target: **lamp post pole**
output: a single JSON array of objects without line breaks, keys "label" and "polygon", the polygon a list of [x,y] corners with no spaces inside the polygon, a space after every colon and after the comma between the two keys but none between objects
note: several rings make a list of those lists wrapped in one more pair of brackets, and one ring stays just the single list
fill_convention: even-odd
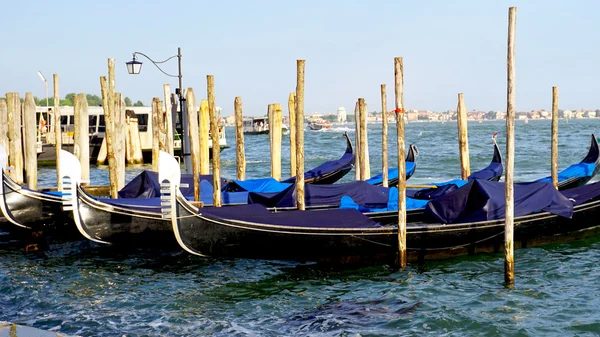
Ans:
[{"label": "lamp post pole", "polygon": [[188,115],[187,106],[185,103],[185,97],[183,93],[182,78],[182,60],[181,49],[182,48],[178,47],[178,68],[179,90],[178,94],[179,96],[180,110],[182,118],[181,122],[182,124],[182,138],[183,136],[182,146],[181,150],[185,168],[185,173],[192,173],[192,167],[190,155],[190,140],[187,128],[188,124]]}]

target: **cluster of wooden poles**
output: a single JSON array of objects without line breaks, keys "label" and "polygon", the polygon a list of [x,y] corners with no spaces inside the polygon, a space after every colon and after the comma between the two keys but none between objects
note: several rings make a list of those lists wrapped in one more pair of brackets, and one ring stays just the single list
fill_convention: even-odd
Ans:
[{"label": "cluster of wooden poles", "polygon": [[[29,187],[35,189],[37,181],[36,153],[35,148],[37,130],[34,99],[31,93],[27,93],[22,107],[18,93],[7,93],[6,99],[0,98],[0,136],[0,143],[9,152],[9,165],[14,168],[10,173],[12,178],[19,183],[26,181]],[[207,75],[207,99],[203,100],[197,109],[194,89],[188,88],[184,94],[188,115],[188,126],[190,141],[190,152],[194,182],[194,199],[201,205],[199,174],[209,174],[209,151],[208,138],[209,132],[212,142],[213,206],[221,207],[219,128],[215,105],[214,75]],[[505,225],[505,280],[509,285],[514,282],[514,200],[513,183],[514,179],[515,51],[516,7],[510,7],[508,25],[505,187],[506,208]],[[100,77],[106,127],[106,143],[110,184],[110,195],[116,199],[118,190],[124,186],[125,176],[125,151],[127,147],[125,139],[125,113],[123,96],[115,91],[114,59],[108,59],[108,79],[104,76]],[[298,210],[305,210],[304,181],[304,94],[305,60],[297,60],[297,76],[296,91],[290,93],[288,101],[290,136],[290,175],[296,177],[296,202]],[[397,134],[399,266],[403,267],[407,265],[406,224],[406,174],[404,128],[403,57],[395,57],[394,62],[394,92]],[[152,169],[157,172],[159,151],[174,152],[172,112],[177,110],[177,100],[167,83],[164,88],[164,104],[157,96],[152,99],[153,151]],[[82,165],[84,181],[89,179],[89,158],[87,104],[84,94],[77,94],[75,102],[75,115],[74,150]],[[356,179],[364,180],[370,177],[368,157],[367,126],[367,108],[363,98],[359,98],[355,108],[356,124]],[[282,109],[279,103],[268,105],[271,152],[271,177],[281,180],[281,138]],[[461,172],[462,179],[466,180],[470,173],[466,108],[463,94],[459,92],[457,109]],[[234,102],[236,133],[236,179],[244,180],[246,167],[244,150],[242,97],[235,97]],[[558,87],[552,87],[552,115],[551,164],[552,184],[558,186]],[[383,186],[388,186],[388,132],[386,85],[381,84],[382,120],[382,160]],[[58,75],[54,74],[54,125],[60,125],[60,114],[58,84]],[[57,163],[60,159],[61,129],[56,126],[55,130]],[[61,175],[57,164],[57,185],[60,189],[62,185]],[[23,157],[26,165],[23,171]]]}]

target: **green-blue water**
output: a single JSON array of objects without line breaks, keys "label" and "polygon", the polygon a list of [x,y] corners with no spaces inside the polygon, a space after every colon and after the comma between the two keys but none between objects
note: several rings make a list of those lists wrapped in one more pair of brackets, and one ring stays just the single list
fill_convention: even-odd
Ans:
[{"label": "green-blue water", "polygon": [[[414,335],[451,336],[565,336],[597,336],[600,332],[600,267],[600,236],[583,241],[516,251],[516,285],[510,290],[503,285],[503,255],[480,255],[414,265],[400,271],[387,266],[376,266],[358,269],[326,269],[284,261],[226,260],[205,259],[180,252],[120,251],[83,242],[54,245],[45,253],[25,254],[19,250],[0,248],[0,319],[65,333],[89,336],[384,336]],[[417,184],[456,178],[460,174],[455,123],[410,123],[406,129],[407,143],[415,143],[420,149],[416,173],[408,183]],[[550,170],[550,121],[516,121],[515,179],[524,181],[548,175]],[[590,133],[600,131],[600,119],[560,121],[559,169],[581,160],[588,151]],[[492,157],[491,135],[497,130],[500,147],[504,148],[504,122],[469,123],[469,143],[472,171],[484,167]],[[306,132],[306,169],[340,156],[345,147],[340,131],[346,130],[340,127],[331,131]],[[268,136],[246,136],[247,178],[269,175]],[[380,125],[370,125],[369,130],[372,175],[381,172]],[[222,175],[233,178],[235,166],[234,148],[222,151]],[[390,126],[390,164],[396,161],[395,128]],[[92,174],[92,184],[106,183],[106,169],[95,169]],[[53,186],[53,170],[43,169],[40,173],[42,185]],[[288,172],[288,138],[284,136],[282,172]],[[228,128],[228,143],[234,146],[233,129]],[[146,166],[128,171],[130,178]],[[355,177],[352,171],[344,180]]]}]

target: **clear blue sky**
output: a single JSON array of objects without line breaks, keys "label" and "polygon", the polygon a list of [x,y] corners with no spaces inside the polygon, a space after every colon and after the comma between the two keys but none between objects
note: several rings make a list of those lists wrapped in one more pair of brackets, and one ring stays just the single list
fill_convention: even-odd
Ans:
[{"label": "clear blue sky", "polygon": [[[29,90],[39,97],[45,97],[44,85],[35,73],[42,71],[50,81],[53,73],[59,73],[61,97],[70,92],[100,93],[99,77],[107,73],[107,58],[114,57],[117,63],[116,90],[148,105],[154,95],[162,98],[162,83],[170,83],[175,89],[177,81],[162,74],[145,60],[141,75],[128,75],[124,63],[130,60],[132,51],[141,51],[158,61],[172,55],[182,47],[184,87],[194,87],[198,100],[206,95],[206,74],[215,75],[217,105],[222,107],[226,116],[232,113],[234,96],[242,96],[245,115],[266,114],[267,104],[279,102],[286,106],[288,94],[295,90],[296,59],[306,59],[305,114],[335,112],[339,105],[351,111],[357,98],[364,96],[371,110],[380,110],[379,84],[387,83],[389,108],[393,105],[393,57],[404,56],[406,107],[440,111],[456,108],[456,93],[464,92],[468,110],[504,110],[506,106],[506,51],[508,6],[517,6],[517,110],[522,111],[551,107],[551,86],[559,85],[561,109],[600,108],[600,25],[598,21],[600,1],[555,1],[551,0],[495,1],[356,1],[352,0],[254,1],[69,1],[10,1],[2,5],[3,46],[0,55],[0,92],[19,91],[22,95]],[[164,65],[166,72],[177,73],[176,60]]]}]

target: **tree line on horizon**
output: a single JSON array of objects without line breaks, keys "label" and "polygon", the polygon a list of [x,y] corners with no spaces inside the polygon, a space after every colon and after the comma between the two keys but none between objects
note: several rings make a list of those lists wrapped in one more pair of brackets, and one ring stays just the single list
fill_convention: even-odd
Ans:
[{"label": "tree line on horizon", "polygon": [[[88,106],[102,106],[102,99],[97,95],[90,94],[86,94],[86,98],[88,102]],[[54,97],[48,97],[47,102],[45,97],[41,98],[34,96],[34,99],[37,106],[44,106],[48,105],[50,107],[54,105]],[[59,106],[73,106],[75,93],[67,93],[63,99],[60,99]],[[125,97],[124,100],[126,107],[141,107],[145,106],[144,103],[139,100],[137,102],[133,103],[129,97]],[[23,98],[20,99],[23,101]]]}]

